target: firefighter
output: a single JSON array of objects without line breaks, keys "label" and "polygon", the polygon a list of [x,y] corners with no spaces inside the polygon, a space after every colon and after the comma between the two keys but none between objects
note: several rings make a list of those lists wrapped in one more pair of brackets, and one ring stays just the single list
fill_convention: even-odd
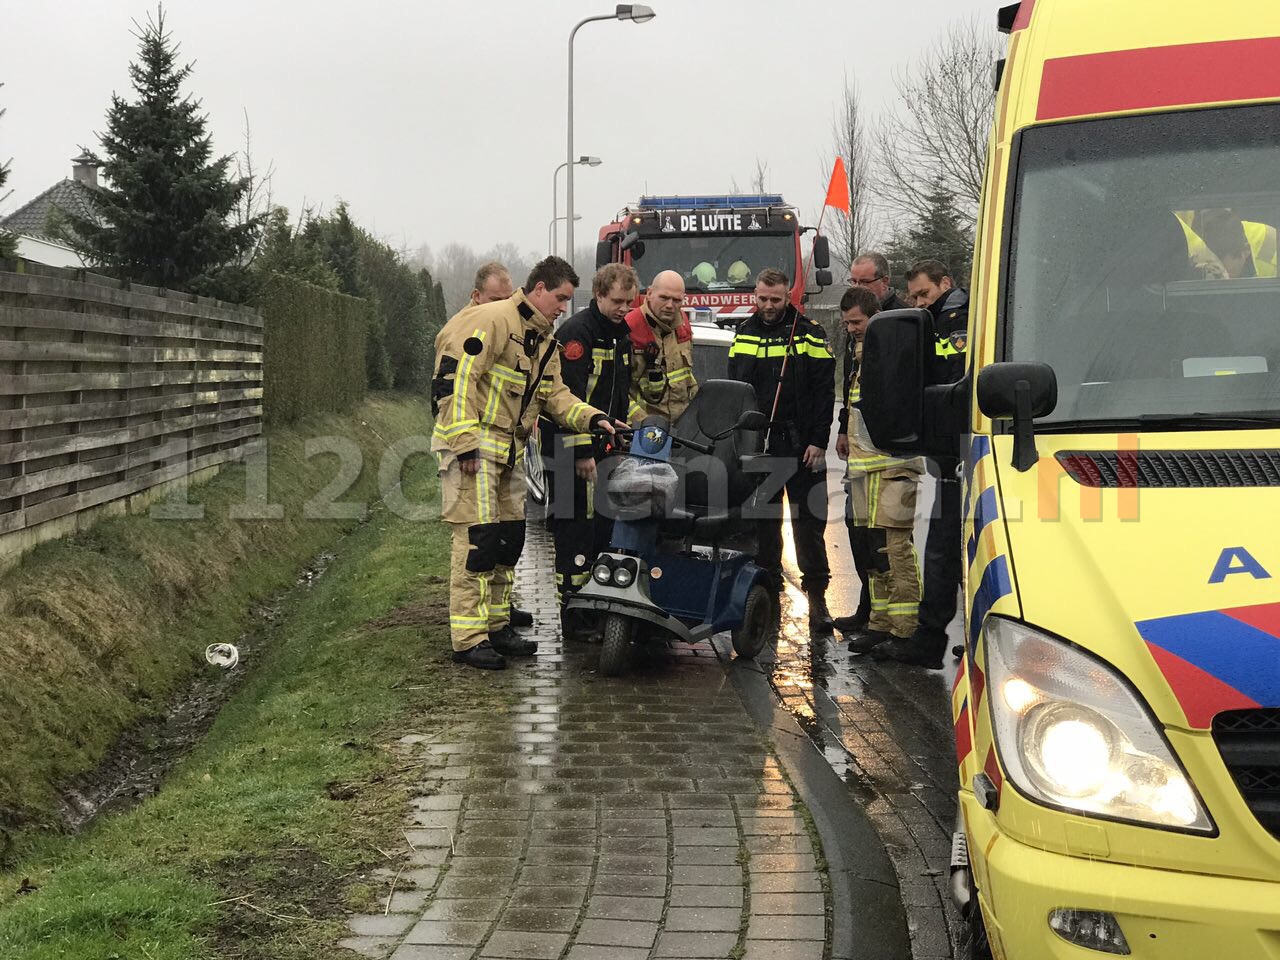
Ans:
[{"label": "firefighter", "polygon": [[768,477],[764,482],[778,487],[769,505],[773,514],[760,520],[757,563],[769,574],[773,588],[781,591],[782,514],[781,505],[785,488],[803,589],[809,599],[809,626],[812,637],[830,633],[833,624],[825,599],[830,573],[824,539],[826,516],[825,454],[834,414],[834,362],[822,325],[800,314],[789,300],[790,283],[785,274],[768,268],[756,276],[756,311],[739,326],[729,352],[728,376],[754,386],[758,405],[767,414],[774,412],[765,452],[783,464],[784,484]]},{"label": "firefighter", "polygon": [[[845,291],[839,306],[854,351],[852,375],[846,381],[845,405],[841,412],[837,451],[847,462],[846,481],[848,504],[846,518],[851,550],[869,600],[867,628],[850,643],[850,650],[863,653],[890,639],[910,637],[916,628],[921,585],[913,537],[918,481],[922,467],[919,461],[894,458],[875,451],[858,408],[861,390],[859,371],[863,338],[868,322],[879,310],[878,298],[865,286],[854,286]],[[849,618],[836,618],[835,625],[845,633],[857,628]]]},{"label": "firefighter", "polygon": [[[851,286],[865,288],[875,296],[880,311],[906,309],[910,307],[897,293],[890,282],[890,266],[887,259],[882,253],[870,251],[858,255],[851,263],[849,282]],[[854,550],[855,565],[861,584],[858,606],[852,615],[834,618],[835,627],[845,633],[855,633],[867,627],[870,621],[870,572],[862,567],[859,552]],[[857,362],[855,355],[856,340],[851,335],[845,339],[842,396],[847,400]],[[846,461],[849,457],[847,427],[848,405],[841,408],[837,441],[837,454]]]},{"label": "firefighter", "polygon": [[[937,505],[928,527],[924,563],[924,582],[917,627],[911,638],[893,640],[876,646],[870,653],[875,659],[890,659],[931,669],[941,669],[947,644],[946,629],[956,615],[961,573],[961,495],[957,457],[940,457],[933,461],[938,473]],[[954,383],[962,378],[965,371],[969,301],[967,291],[955,285],[946,265],[936,260],[921,260],[907,271],[908,298],[916,308],[929,310],[934,323],[934,353],[928,379],[935,384]]]},{"label": "firefighter", "polygon": [[[496,261],[490,261],[481,265],[476,273],[468,306],[480,305],[510,298],[513,293],[513,286],[509,271],[503,263]],[[514,602],[510,605],[509,622],[512,627],[529,627],[534,624],[532,613],[515,606]],[[523,447],[517,454],[517,469],[520,473],[519,483],[523,484],[524,457],[525,453]],[[518,539],[522,546],[524,540],[523,533]]]},{"label": "firefighter", "polygon": [[692,328],[682,309],[685,293],[684,281],[676,271],[663,271],[657,275],[646,292],[644,302],[626,316],[632,347],[632,399],[641,412],[641,418],[658,415],[674,423],[698,392],[693,370]]},{"label": "firefighter", "polygon": [[480,305],[510,298],[513,293],[513,284],[507,267],[498,261],[489,261],[479,267],[476,274],[470,298],[469,305]]},{"label": "firefighter", "polygon": [[[545,415],[540,423],[544,461],[549,466],[547,515],[554,541],[557,596],[560,601],[562,633],[566,638],[585,633],[585,623],[570,620],[565,605],[568,597],[586,582],[590,565],[611,540],[612,519],[595,509],[595,485],[597,461],[603,452],[603,444],[589,433],[561,430]],[[596,272],[592,286],[593,298],[587,308],[565,321],[556,332],[561,345],[561,376],[572,393],[618,420],[634,419],[629,399],[631,383],[631,343],[625,318],[640,286],[634,268],[613,262]]]},{"label": "firefighter", "polygon": [[525,494],[516,459],[541,411],[573,431],[614,430],[607,415],[573,396],[561,379],[558,346],[552,335],[553,323],[571,300],[579,279],[570,265],[559,257],[549,257],[534,266],[523,289],[509,299],[466,308],[449,321],[436,339],[436,364],[431,388],[436,422],[431,448],[440,458],[443,520],[451,524],[450,630],[455,662],[485,669],[503,669],[506,664],[504,655],[532,655],[537,644],[521,639],[507,622],[515,564],[522,547]]}]

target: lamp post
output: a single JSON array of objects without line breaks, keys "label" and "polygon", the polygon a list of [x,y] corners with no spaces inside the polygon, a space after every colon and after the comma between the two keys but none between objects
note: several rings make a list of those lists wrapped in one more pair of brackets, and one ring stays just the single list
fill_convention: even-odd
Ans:
[{"label": "lamp post", "polygon": [[[558,173],[570,165],[567,161],[561,163],[555,170],[553,174],[553,220],[565,218],[558,214]],[[579,165],[598,166],[603,162],[599,157],[587,156],[580,156],[572,165]],[[554,255],[557,251],[554,234],[548,251]],[[574,219],[581,219],[579,216]]]},{"label": "lamp post", "polygon": [[[555,251],[555,224],[560,221],[565,220],[565,215],[553,217],[549,224],[548,243],[548,248],[553,255]],[[583,215],[575,215],[575,220],[581,220]]]},{"label": "lamp post", "polygon": [[567,158],[566,239],[567,259],[572,263],[574,255],[574,180],[573,93],[574,89],[573,74],[573,45],[576,34],[581,27],[590,22],[606,20],[615,20],[645,23],[657,16],[651,7],[641,4],[617,4],[614,14],[593,16],[584,19],[574,26],[569,36],[568,47],[568,93]]}]

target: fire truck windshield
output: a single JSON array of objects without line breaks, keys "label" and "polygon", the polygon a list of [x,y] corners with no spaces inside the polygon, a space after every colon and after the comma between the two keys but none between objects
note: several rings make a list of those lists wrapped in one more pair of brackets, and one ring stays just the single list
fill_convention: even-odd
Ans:
[{"label": "fire truck windshield", "polygon": [[642,288],[647,288],[657,274],[665,270],[676,270],[684,278],[687,291],[753,290],[757,274],[766,267],[780,270],[793,282],[796,274],[796,258],[794,234],[648,236],[644,238],[644,255],[638,259],[633,256],[633,265],[639,274]]}]

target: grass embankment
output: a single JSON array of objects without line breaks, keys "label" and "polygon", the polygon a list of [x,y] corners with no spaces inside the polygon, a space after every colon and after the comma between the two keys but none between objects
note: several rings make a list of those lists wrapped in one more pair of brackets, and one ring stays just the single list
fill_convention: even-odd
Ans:
[{"label": "grass embankment", "polygon": [[[386,744],[405,729],[483,697],[484,683],[446,667],[447,531],[437,522],[409,522],[379,508],[342,543],[338,558],[315,587],[288,601],[257,661],[241,665],[253,673],[219,716],[208,736],[169,777],[159,795],[127,814],[106,818],[75,839],[29,830],[19,836],[0,877],[0,956],[31,960],[172,960],[221,956],[278,960],[324,957],[341,934],[340,908],[371,896],[357,880],[362,867],[383,861],[388,837],[397,837],[411,778]],[[0,680],[0,761],[8,815],[36,821],[59,778],[90,765],[123,727],[156,706],[189,673],[207,642],[237,638],[255,601],[292,584],[299,566],[334,540],[351,522],[303,520],[299,508],[332,478],[334,457],[303,458],[303,436],[350,436],[365,450],[365,470],[346,499],[373,502],[384,442],[425,431],[420,406],[381,397],[364,403],[353,418],[321,418],[272,437],[271,500],[285,505],[285,521],[229,521],[228,507],[244,499],[244,473],[230,469],[189,497],[207,507],[205,521],[176,523],[137,517],[105,522],[88,535],[42,549],[0,584],[0,648],[9,666]],[[405,469],[404,492],[413,502],[431,502],[436,483],[430,458],[417,457]]]}]

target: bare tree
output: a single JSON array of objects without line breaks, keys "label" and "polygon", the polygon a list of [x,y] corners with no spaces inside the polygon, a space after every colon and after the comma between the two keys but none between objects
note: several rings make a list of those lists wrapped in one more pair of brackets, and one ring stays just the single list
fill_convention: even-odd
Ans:
[{"label": "bare tree", "polygon": [[977,217],[995,99],[993,72],[995,62],[1003,53],[1003,42],[995,30],[988,30],[975,18],[954,22],[895,82],[900,101],[898,114],[880,128],[874,139],[879,161],[876,184],[881,197],[898,213],[922,220],[929,216],[928,196],[940,185],[953,195],[965,226],[972,229]]},{"label": "bare tree", "polygon": [[850,203],[850,213],[832,209],[826,212],[828,226],[826,231],[831,243],[833,259],[847,271],[858,254],[869,249],[876,236],[877,214],[872,201],[873,146],[856,81],[846,75],[842,96],[833,121],[831,150],[824,159],[823,177],[828,176],[838,156],[844,159]]},{"label": "bare tree", "polygon": [[766,181],[768,170],[768,164],[764,162],[757,156],[756,159],[756,168],[751,180],[751,186],[754,193],[763,195],[766,191]]},{"label": "bare tree", "polygon": [[[264,224],[275,208],[273,201],[272,184],[274,173],[274,162],[269,163],[265,172],[260,172],[253,159],[251,129],[248,113],[244,110],[243,151],[235,156],[237,177],[247,181],[247,187],[231,216],[234,225],[240,226],[256,222]],[[267,232],[261,229],[256,232],[254,242],[239,255],[239,266],[246,267],[252,265],[262,251]]]}]

